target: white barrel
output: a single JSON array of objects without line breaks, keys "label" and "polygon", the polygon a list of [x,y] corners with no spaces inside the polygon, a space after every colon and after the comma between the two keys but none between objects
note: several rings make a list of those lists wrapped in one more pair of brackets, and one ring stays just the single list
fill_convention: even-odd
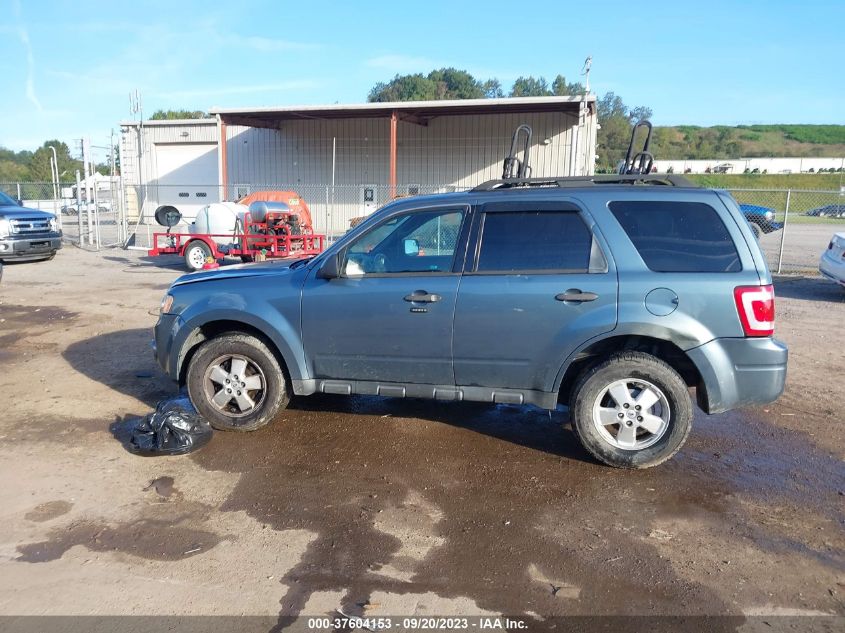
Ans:
[{"label": "white barrel", "polygon": [[190,232],[194,234],[218,234],[212,239],[219,244],[226,244],[232,242],[231,236],[235,231],[239,219],[242,225],[245,214],[248,210],[246,206],[232,202],[223,202],[221,203],[213,203],[203,207],[198,213],[195,221],[190,228]]}]

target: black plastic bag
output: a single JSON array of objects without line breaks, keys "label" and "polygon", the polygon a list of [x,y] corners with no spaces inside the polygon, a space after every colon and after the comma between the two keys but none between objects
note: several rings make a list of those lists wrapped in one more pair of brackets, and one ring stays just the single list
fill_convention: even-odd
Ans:
[{"label": "black plastic bag", "polygon": [[154,412],[142,418],[133,431],[129,443],[130,450],[141,455],[175,455],[187,453],[198,449],[210,441],[213,431],[210,425],[197,412],[187,397],[180,396],[159,402]]}]

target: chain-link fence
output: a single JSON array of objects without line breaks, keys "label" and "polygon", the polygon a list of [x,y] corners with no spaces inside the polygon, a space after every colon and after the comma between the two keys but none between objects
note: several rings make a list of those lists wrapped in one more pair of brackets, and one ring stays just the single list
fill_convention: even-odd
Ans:
[{"label": "chain-link fence", "polygon": [[[191,223],[202,208],[223,196],[222,188],[216,185],[160,185],[134,186],[111,182],[105,187],[92,188],[77,195],[77,188],[70,184],[60,184],[56,200],[52,183],[0,183],[0,189],[12,197],[23,201],[25,206],[60,213],[66,241],[89,249],[117,246],[146,250],[154,244],[153,234],[167,231],[155,222],[154,213],[159,206],[170,203],[183,213],[183,220],[172,232],[189,232]],[[734,189],[729,192],[736,198],[756,234],[773,274],[818,274],[818,261],[834,233],[845,230],[845,191]],[[402,184],[395,188],[374,184],[350,185],[251,183],[230,185],[225,193],[228,199],[235,200],[260,191],[286,191],[305,202],[310,210],[313,231],[327,236],[329,244],[359,221],[394,198],[457,191],[458,186],[437,184]]]},{"label": "chain-link fence", "polygon": [[21,202],[22,206],[52,213],[57,216],[63,235],[63,241],[91,250],[124,245],[128,235],[119,177],[93,182],[88,186],[73,183],[27,182],[0,183],[0,191]]},{"label": "chain-link fence", "polygon": [[834,233],[845,230],[845,191],[775,190],[735,189],[731,192],[759,237],[759,241],[772,273],[783,274],[817,275],[819,258],[826,249]]}]

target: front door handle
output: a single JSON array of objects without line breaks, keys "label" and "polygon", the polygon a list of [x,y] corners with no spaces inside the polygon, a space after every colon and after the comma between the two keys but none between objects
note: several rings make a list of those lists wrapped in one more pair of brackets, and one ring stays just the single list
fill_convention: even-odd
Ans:
[{"label": "front door handle", "polygon": [[404,300],[408,302],[423,303],[432,303],[440,301],[442,298],[440,295],[427,293],[425,290],[418,290],[411,294],[404,297]]},{"label": "front door handle", "polygon": [[565,292],[555,296],[555,299],[559,301],[570,302],[582,302],[593,301],[597,299],[598,295],[592,292],[583,292],[579,289],[570,289]]}]

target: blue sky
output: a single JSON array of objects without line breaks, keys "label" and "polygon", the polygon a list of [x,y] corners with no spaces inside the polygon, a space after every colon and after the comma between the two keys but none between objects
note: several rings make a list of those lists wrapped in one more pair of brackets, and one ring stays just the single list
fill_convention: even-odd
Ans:
[{"label": "blue sky", "polygon": [[596,93],[617,92],[627,104],[651,106],[656,124],[845,123],[845,2],[839,0],[790,2],[654,1],[647,3],[546,1],[420,2],[293,2],[250,0],[222,3],[179,0],[120,3],[48,0],[0,0],[5,18],[0,25],[0,66],[4,83],[0,146],[33,149],[49,137],[70,141],[87,135],[95,145],[106,145],[110,130],[129,117],[128,92],[139,89],[146,114],[160,108],[198,108],[363,102],[372,85],[397,73],[424,72],[446,65],[466,69],[482,79],[497,77],[506,88],[519,75],[565,76],[576,81],[586,55],[593,56],[592,87]]}]

